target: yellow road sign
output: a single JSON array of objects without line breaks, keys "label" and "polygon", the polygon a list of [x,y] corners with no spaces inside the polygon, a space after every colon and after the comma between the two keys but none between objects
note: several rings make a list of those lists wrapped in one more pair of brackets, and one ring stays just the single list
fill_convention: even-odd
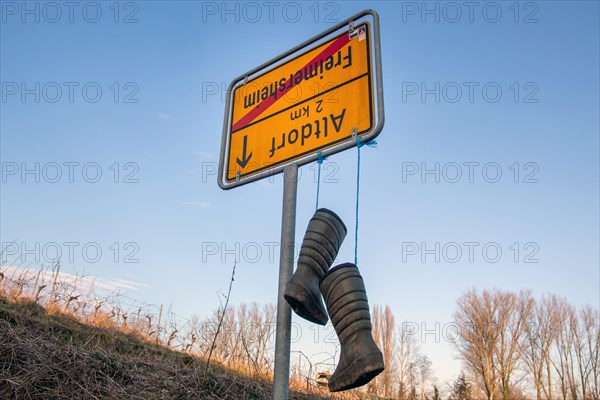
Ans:
[{"label": "yellow road sign", "polygon": [[253,176],[302,159],[372,132],[375,124],[373,70],[371,52],[371,27],[367,21],[358,25],[252,78],[235,86],[229,96],[230,110],[227,125],[227,144],[223,168],[223,178],[226,183],[239,182]]}]

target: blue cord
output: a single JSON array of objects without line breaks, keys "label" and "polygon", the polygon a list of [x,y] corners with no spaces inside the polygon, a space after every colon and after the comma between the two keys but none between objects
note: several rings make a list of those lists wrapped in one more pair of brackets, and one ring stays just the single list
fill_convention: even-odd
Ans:
[{"label": "blue cord", "polygon": [[322,164],[325,159],[326,158],[322,156],[322,152],[318,152],[317,154],[318,174],[317,190],[316,199],[316,211],[319,207],[319,200],[320,186],[321,166]]}]

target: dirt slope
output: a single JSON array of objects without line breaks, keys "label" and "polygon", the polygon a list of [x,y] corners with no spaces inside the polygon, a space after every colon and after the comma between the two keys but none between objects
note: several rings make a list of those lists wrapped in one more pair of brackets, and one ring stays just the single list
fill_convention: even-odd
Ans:
[{"label": "dirt slope", "polygon": [[[0,296],[0,399],[125,399],[129,400],[174,399],[270,399],[272,390],[271,383],[254,380],[213,365],[205,374],[202,360],[158,346],[121,331],[86,325],[70,316],[58,313],[50,313],[35,303],[25,302],[13,303]],[[291,392],[290,398],[304,400],[330,398]]]}]

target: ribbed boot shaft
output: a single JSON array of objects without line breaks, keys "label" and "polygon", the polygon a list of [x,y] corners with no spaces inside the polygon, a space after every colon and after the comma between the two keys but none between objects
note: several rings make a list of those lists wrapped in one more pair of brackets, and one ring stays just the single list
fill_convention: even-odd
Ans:
[{"label": "ribbed boot shaft", "polygon": [[329,316],[340,341],[340,355],[337,367],[329,381],[329,389],[333,392],[347,390],[364,385],[384,370],[383,357],[373,338],[368,301],[364,281],[356,265],[349,263],[345,263],[330,269],[322,278],[319,286],[324,299]]},{"label": "ribbed boot shaft", "polygon": [[308,225],[302,244],[298,261],[298,266],[305,266],[311,268],[318,274],[319,278],[327,271],[334,261],[347,232],[343,223],[337,215],[326,209],[318,209]]},{"label": "ribbed boot shaft", "polygon": [[331,321],[341,342],[361,330],[370,330],[372,327],[370,319],[369,305],[364,282],[357,267],[352,264],[343,264],[330,270],[328,274],[321,283],[321,288]]},{"label": "ribbed boot shaft", "polygon": [[309,321],[325,325],[328,319],[319,288],[320,280],[330,268],[337,256],[340,247],[347,233],[346,227],[338,216],[330,210],[319,208],[309,222],[300,251],[296,270],[293,276],[287,283],[284,292],[284,297],[296,314]]}]

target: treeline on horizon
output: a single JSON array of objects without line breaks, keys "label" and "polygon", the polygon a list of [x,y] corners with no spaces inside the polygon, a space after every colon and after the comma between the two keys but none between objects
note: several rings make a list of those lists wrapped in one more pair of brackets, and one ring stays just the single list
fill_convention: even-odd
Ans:
[{"label": "treeline on horizon", "polygon": [[[501,400],[535,399],[540,400],[600,400],[600,311],[590,306],[576,308],[565,299],[553,294],[546,294],[536,299],[528,289],[517,292],[496,289],[471,289],[460,296],[450,324],[452,334],[444,338],[453,349],[463,368],[451,384],[438,382],[431,359],[421,350],[420,341],[426,339],[416,334],[411,323],[397,323],[390,306],[374,305],[371,314],[374,336],[384,356],[386,370],[366,386],[353,390],[387,399],[410,400],[468,400],[472,399]],[[70,314],[89,324],[108,327],[135,334],[145,339],[185,353],[208,359],[261,380],[272,380],[276,307],[272,304],[262,305],[256,303],[232,305],[223,304],[206,317],[183,318],[173,313],[171,309],[139,303],[130,304],[121,293],[100,293],[87,277],[60,274],[57,266],[33,272],[0,266],[0,295],[14,301],[35,301],[47,309]],[[297,351],[292,355],[291,386],[317,391],[317,373],[336,368],[334,354],[327,360],[312,360]],[[336,343],[334,329],[330,327],[332,335],[327,336],[327,343]]]}]

